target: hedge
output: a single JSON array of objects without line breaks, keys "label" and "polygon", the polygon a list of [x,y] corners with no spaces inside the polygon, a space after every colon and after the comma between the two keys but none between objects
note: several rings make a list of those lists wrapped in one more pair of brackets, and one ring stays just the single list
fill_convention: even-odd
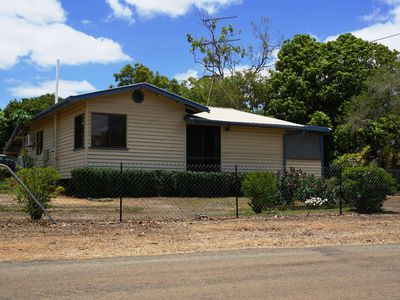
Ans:
[{"label": "hedge", "polygon": [[141,170],[127,169],[120,171],[119,169],[105,168],[84,167],[72,170],[72,174],[71,183],[69,187],[68,193],[78,197],[84,198],[127,197],[230,197],[235,196],[240,193],[240,188],[242,180],[242,175],[233,173],[215,172],[168,171],[164,170]]}]

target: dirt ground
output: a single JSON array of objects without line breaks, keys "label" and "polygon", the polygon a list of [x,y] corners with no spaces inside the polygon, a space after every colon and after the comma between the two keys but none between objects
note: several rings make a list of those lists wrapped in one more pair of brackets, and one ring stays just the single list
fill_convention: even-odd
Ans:
[{"label": "dirt ground", "polygon": [[[47,259],[83,259],[104,257],[150,255],[188,252],[251,248],[290,247],[345,244],[386,243],[400,243],[400,214],[395,212],[387,214],[361,215],[350,213],[340,216],[333,212],[320,214],[275,215],[258,218],[249,216],[238,219],[228,215],[224,217],[211,217],[197,220],[193,218],[184,220],[176,220],[169,210],[165,210],[168,217],[163,220],[141,220],[134,218],[148,208],[135,202],[124,203],[124,223],[118,223],[118,201],[93,202],[86,200],[67,198],[59,198],[54,203],[53,215],[61,223],[52,226],[47,219],[39,222],[31,222],[9,195],[0,195],[0,261],[13,261]],[[400,197],[392,197],[386,204],[395,211],[400,207]],[[173,205],[164,199],[153,199],[155,205],[165,205],[165,209]],[[203,201],[195,200],[193,213],[204,209]],[[225,199],[231,207],[232,199]],[[226,207],[220,202],[216,207]]]}]

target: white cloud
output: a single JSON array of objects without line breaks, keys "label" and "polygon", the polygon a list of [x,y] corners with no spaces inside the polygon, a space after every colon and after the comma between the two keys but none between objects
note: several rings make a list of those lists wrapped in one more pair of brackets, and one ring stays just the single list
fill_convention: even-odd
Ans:
[{"label": "white cloud", "polygon": [[383,21],[387,21],[388,17],[388,16],[381,13],[381,9],[380,8],[376,8],[369,14],[361,16],[361,20],[369,22],[370,21],[377,21],[381,22]]},{"label": "white cloud", "polygon": [[23,58],[28,58],[28,60],[41,67],[48,67],[54,65],[58,57],[64,65],[77,65],[87,63],[110,63],[124,61],[131,59],[128,55],[124,53],[120,45],[113,40],[102,37],[96,38],[73,28],[65,24],[66,14],[57,0],[32,0],[28,1],[20,0],[15,0],[11,1],[0,1],[0,34],[2,47],[0,47],[0,69],[7,69],[12,67],[16,64]]},{"label": "white cloud", "polygon": [[185,72],[176,74],[174,77],[176,80],[181,81],[186,80],[191,77],[198,78],[199,76],[198,71],[194,69],[189,69]]},{"label": "white cloud", "polygon": [[[226,7],[233,4],[239,4],[244,0],[120,0],[121,2],[123,1],[127,6],[122,6],[126,8],[129,6],[135,8],[136,12],[139,16],[149,18],[153,17],[157,15],[167,15],[171,17],[178,17],[186,14],[190,9],[194,7],[199,9],[204,10],[211,14],[215,13],[222,8]],[[117,10],[112,7],[114,15],[118,16]],[[111,2],[117,2],[121,6],[123,5],[118,0],[114,0]],[[109,4],[110,0],[106,0]]]},{"label": "white cloud", "polygon": [[[382,22],[377,22],[368,26],[352,32],[351,33],[356,36],[363,39],[368,41],[372,41],[388,36],[399,33],[400,31],[400,0],[381,0],[391,6],[389,12],[386,16],[386,21]],[[387,46],[391,49],[395,49],[400,51],[400,37],[395,37],[377,41],[380,43]],[[334,40],[339,36],[338,35],[334,36],[330,36],[325,39],[325,42]]]},{"label": "white cloud", "polygon": [[[48,93],[54,93],[56,84],[54,80],[50,80],[41,82],[35,85],[24,83],[13,87],[7,90],[11,93],[10,94],[16,97],[33,97],[42,95]],[[77,81],[59,80],[59,95],[64,98],[73,95],[95,91],[97,89],[86,80],[81,81]]]},{"label": "white cloud", "polygon": [[133,13],[131,9],[126,5],[122,4],[119,0],[106,0],[107,4],[109,5],[113,12],[113,16],[117,18],[124,19],[131,23],[134,21],[133,17]]},{"label": "white cloud", "polygon": [[90,20],[84,19],[80,21],[82,22],[81,23],[85,25],[88,25],[92,23]]}]

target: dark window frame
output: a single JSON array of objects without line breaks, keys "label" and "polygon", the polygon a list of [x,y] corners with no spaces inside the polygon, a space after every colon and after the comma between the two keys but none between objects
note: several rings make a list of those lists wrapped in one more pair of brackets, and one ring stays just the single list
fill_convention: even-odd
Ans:
[{"label": "dark window frame", "polygon": [[[186,128],[186,165],[188,170],[202,171],[204,168],[204,171],[220,171],[221,163],[221,126],[215,126],[191,125],[188,124]],[[196,154],[190,153],[191,150],[194,150],[202,152]],[[198,145],[189,145],[192,139]],[[197,130],[198,135],[189,136]],[[213,144],[214,149],[208,148]],[[210,138],[210,133],[212,134],[211,139]],[[196,146],[196,149],[191,148]]]},{"label": "dark window frame", "polygon": [[[85,114],[83,113],[76,116],[75,115],[74,122],[74,149],[81,149],[85,148]],[[77,127],[77,122],[78,118],[83,118],[80,125],[82,127]],[[80,141],[78,143],[78,139],[79,137]],[[80,130],[79,132],[77,131]]]},{"label": "dark window frame", "polygon": [[43,130],[41,130],[36,132],[36,155],[41,155],[43,151]]},{"label": "dark window frame", "polygon": [[[91,147],[89,148],[98,149],[109,149],[114,150],[123,149],[127,149],[127,115],[125,114],[100,113],[97,112],[92,112],[91,115]],[[95,115],[100,115],[107,116],[108,120],[107,129],[108,127],[108,135],[107,139],[108,141],[107,145],[94,145],[93,132],[94,128],[93,124],[94,124],[93,120]],[[111,119],[110,117],[123,117],[124,119],[124,128],[125,126],[123,133],[124,141],[123,145],[112,146],[111,143],[110,125]]]}]

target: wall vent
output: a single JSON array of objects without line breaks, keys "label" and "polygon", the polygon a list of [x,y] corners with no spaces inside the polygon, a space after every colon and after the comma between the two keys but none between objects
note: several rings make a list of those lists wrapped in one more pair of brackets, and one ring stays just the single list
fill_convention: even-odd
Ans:
[{"label": "wall vent", "polygon": [[140,90],[135,90],[132,94],[132,100],[136,103],[142,103],[144,99],[144,95],[142,91]]}]

